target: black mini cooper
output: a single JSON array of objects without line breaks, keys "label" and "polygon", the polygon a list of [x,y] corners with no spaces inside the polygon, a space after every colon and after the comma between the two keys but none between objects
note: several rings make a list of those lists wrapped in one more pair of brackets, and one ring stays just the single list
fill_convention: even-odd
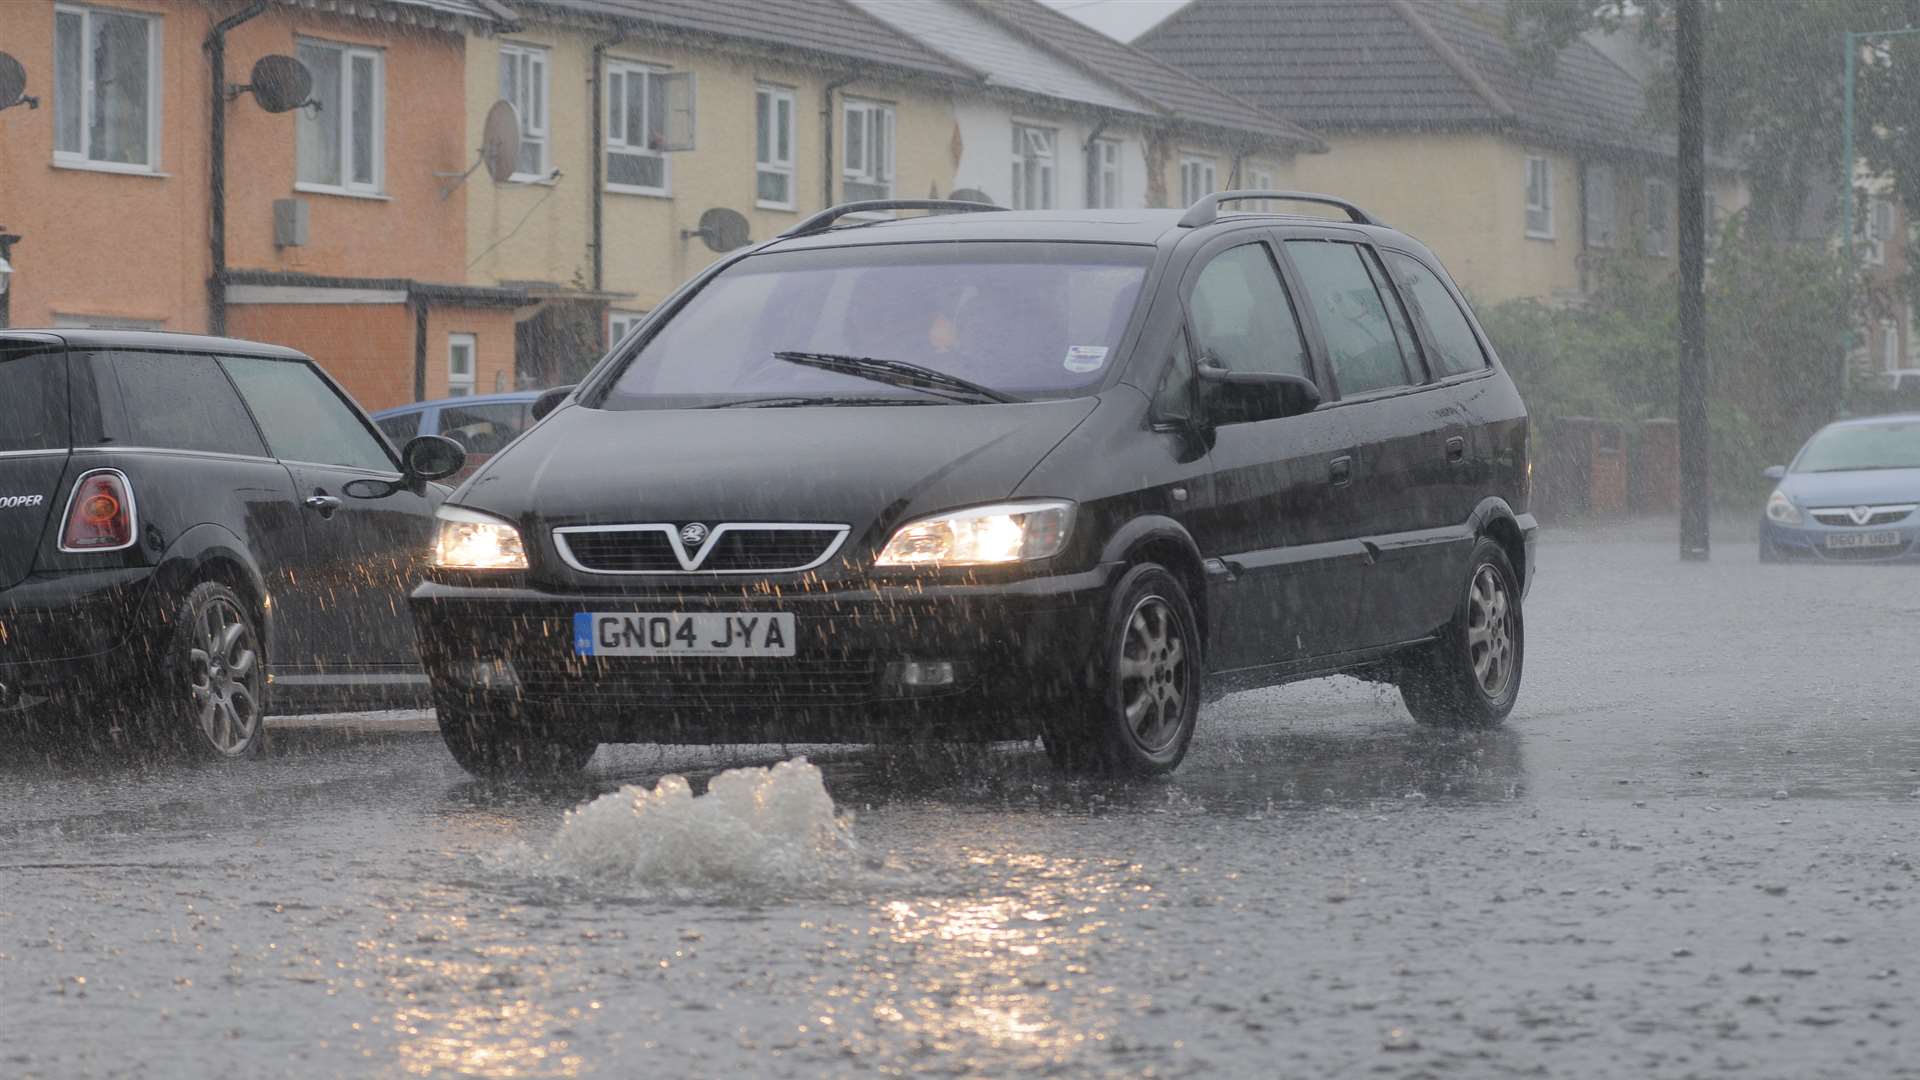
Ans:
[{"label": "black mini cooper", "polygon": [[[493,459],[443,506],[433,564],[412,603],[447,745],[475,773],[579,769],[600,741],[712,742],[1041,737],[1056,764],[1137,773],[1170,771],[1185,755],[1203,695],[1341,672],[1397,683],[1415,719],[1442,726],[1495,724],[1512,709],[1522,673],[1522,602],[1533,563],[1526,409],[1458,292],[1429,250],[1340,199],[1296,193],[1212,194],[1186,211],[1007,212],[977,205],[906,201],[842,205],[708,269],[660,306],[521,440]],[[1347,220],[1224,210],[1259,199],[1331,205]],[[899,221],[848,215],[911,208],[943,212]]]},{"label": "black mini cooper", "polygon": [[425,687],[404,605],[430,543],[434,511],[449,489],[427,482],[458,470],[464,452],[450,440],[423,435],[397,456],[355,404],[306,356],[287,349],[238,340],[130,331],[0,331],[0,722],[9,734],[89,723],[97,739],[111,726],[132,736],[158,735],[216,757],[245,757],[261,748],[266,712],[425,700]]}]

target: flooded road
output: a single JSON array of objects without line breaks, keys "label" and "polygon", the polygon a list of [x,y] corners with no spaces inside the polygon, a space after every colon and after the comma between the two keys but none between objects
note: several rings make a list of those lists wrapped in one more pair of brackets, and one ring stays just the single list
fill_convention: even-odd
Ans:
[{"label": "flooded road", "polygon": [[[236,768],[13,757],[0,768],[0,1076],[861,1075],[1631,1076],[1920,1077],[1920,679],[1914,663],[1920,582],[1909,569],[1759,567],[1749,546],[1726,545],[1710,566],[1681,566],[1664,535],[1547,540],[1528,614],[1529,663],[1518,709],[1504,730],[1457,735],[1415,728],[1392,691],[1342,679],[1239,695],[1209,707],[1186,765],[1165,783],[1060,780],[1035,745],[885,754],[849,747],[602,748],[584,784],[503,789],[467,779],[420,717],[282,721],[267,759]],[[722,769],[769,764],[807,753],[852,840],[740,859],[696,828],[661,856],[705,867],[698,878],[592,874],[556,843],[568,811],[603,794],[681,772],[699,793]],[[658,817],[625,825],[635,843]]]}]

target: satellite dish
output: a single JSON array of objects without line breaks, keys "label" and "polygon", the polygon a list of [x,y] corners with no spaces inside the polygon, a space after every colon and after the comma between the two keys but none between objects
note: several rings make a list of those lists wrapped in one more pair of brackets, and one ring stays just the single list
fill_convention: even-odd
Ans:
[{"label": "satellite dish", "polygon": [[994,205],[992,198],[986,193],[978,189],[968,188],[954,190],[948,197],[949,201],[971,202],[989,205]]},{"label": "satellite dish", "polygon": [[20,103],[24,99],[30,107],[37,108],[38,104],[37,99],[25,98],[24,93],[26,86],[26,73],[19,61],[9,54],[0,51],[0,110]]},{"label": "satellite dish", "polygon": [[728,208],[718,207],[706,210],[700,217],[698,228],[694,230],[683,230],[683,236],[698,235],[713,252],[731,251],[747,244],[750,239],[750,226],[746,218],[738,212]]},{"label": "satellite dish", "polygon": [[308,69],[296,58],[282,54],[270,54],[260,58],[251,69],[249,87],[261,108],[268,113],[279,114],[299,108],[309,102],[312,88],[312,76]]},{"label": "satellite dish", "polygon": [[497,183],[507,182],[516,173],[520,154],[520,124],[516,108],[511,102],[502,99],[495,102],[488,111],[484,124],[480,156],[491,178]]}]

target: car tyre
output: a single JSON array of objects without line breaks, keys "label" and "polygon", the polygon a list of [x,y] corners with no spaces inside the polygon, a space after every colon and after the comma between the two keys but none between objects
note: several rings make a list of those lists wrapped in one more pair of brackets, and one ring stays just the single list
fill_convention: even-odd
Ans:
[{"label": "car tyre", "polygon": [[1063,770],[1146,776],[1168,773],[1181,764],[1195,729],[1202,691],[1202,652],[1195,611],[1180,580],[1159,564],[1146,563],[1130,568],[1111,594],[1086,690],[1042,736],[1053,765]]},{"label": "car tyre", "polygon": [[523,718],[461,703],[441,702],[436,706],[437,723],[450,755],[467,772],[481,779],[562,780],[579,775],[595,752],[599,743],[559,737],[530,726]]},{"label": "car tyre", "polygon": [[257,757],[265,746],[265,665],[257,619],[251,604],[226,584],[205,580],[194,587],[176,609],[162,660],[151,734],[158,742],[183,747],[193,756],[218,762]]},{"label": "car tyre", "polygon": [[1513,708],[1521,681],[1524,655],[1524,626],[1519,579],[1502,545],[1484,536],[1474,546],[1456,611],[1437,641],[1403,666],[1398,684],[1405,705],[1416,721],[1427,726],[1454,728],[1483,728],[1500,724]]}]

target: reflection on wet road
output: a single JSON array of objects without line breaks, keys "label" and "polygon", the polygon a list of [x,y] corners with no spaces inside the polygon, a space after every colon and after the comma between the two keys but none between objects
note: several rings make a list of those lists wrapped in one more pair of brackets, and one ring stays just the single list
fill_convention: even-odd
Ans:
[{"label": "reflection on wet road", "polygon": [[[1237,696],[1210,707],[1188,763],[1170,782],[1135,784],[1059,780],[1031,745],[881,754],[857,747],[605,748],[584,784],[513,791],[468,781],[424,724],[282,724],[269,759],[244,768],[26,758],[0,766],[0,1075],[433,1076],[977,1074],[1330,1076],[1920,1076],[1914,1009],[1920,724],[1914,722],[1912,573],[1759,568],[1731,550],[1709,567],[1679,567],[1666,544],[1549,544],[1529,614],[1529,667],[1520,710],[1504,730],[1450,735],[1415,728],[1390,692],[1344,679]],[[735,877],[681,889],[556,872],[545,860],[567,810],[602,794],[681,772],[699,792],[722,769],[778,762],[799,751],[811,757],[858,847],[801,886],[740,863]]]}]

